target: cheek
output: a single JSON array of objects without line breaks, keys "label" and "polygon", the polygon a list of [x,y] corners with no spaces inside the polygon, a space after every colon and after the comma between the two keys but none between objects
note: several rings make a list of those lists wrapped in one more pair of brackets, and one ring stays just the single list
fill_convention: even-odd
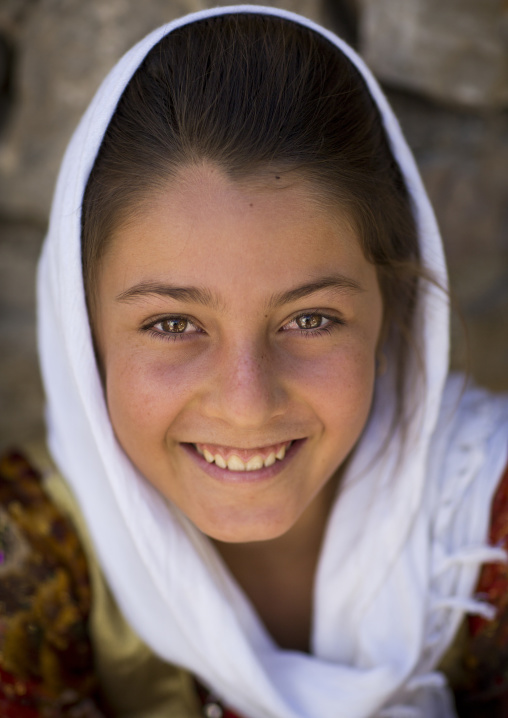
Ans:
[{"label": "cheek", "polygon": [[375,379],[375,361],[374,350],[369,343],[354,343],[350,345],[344,345],[329,354],[306,365],[300,364],[298,368],[299,376],[298,384],[303,388],[306,402],[312,406],[322,425],[323,434],[331,443],[331,452],[336,451],[340,459],[344,458],[344,452],[348,453],[361,434],[368,417],[373,395]]},{"label": "cheek", "polygon": [[177,364],[168,362],[164,351],[147,358],[146,351],[139,350],[124,355],[120,353],[109,356],[106,368],[106,392],[109,415],[116,434],[125,451],[130,455],[142,450],[147,441],[151,443],[163,444],[168,430],[182,409],[188,402],[196,386],[197,372],[186,362]]},{"label": "cheek", "polygon": [[363,424],[366,420],[372,399],[375,375],[375,365],[373,357],[361,352],[351,352],[346,356],[340,357],[334,368],[336,379],[331,383],[330,392],[330,401],[333,405],[332,409],[334,413],[352,422],[352,428],[356,429],[359,423]]},{"label": "cheek", "polygon": [[375,342],[371,340],[370,336],[364,336],[359,332],[353,331],[347,336],[340,336],[335,345],[322,350],[321,346],[314,346],[313,341],[318,345],[321,340],[312,338],[302,340],[313,346],[305,346],[302,352],[295,352],[291,358],[288,367],[288,372],[292,373],[295,385],[300,385],[314,395],[322,397],[323,405],[327,404],[327,396],[343,395],[344,399],[355,396],[359,398],[365,394],[371,394],[375,373]]}]

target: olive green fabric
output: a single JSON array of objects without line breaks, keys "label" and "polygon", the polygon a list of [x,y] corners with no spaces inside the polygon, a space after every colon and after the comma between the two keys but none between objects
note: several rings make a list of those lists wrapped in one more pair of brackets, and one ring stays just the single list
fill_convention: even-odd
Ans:
[{"label": "olive green fabric", "polygon": [[98,563],[96,555],[82,515],[75,499],[66,483],[55,469],[44,447],[40,445],[26,447],[29,458],[43,474],[45,488],[52,499],[71,519],[78,533],[88,559],[92,591],[92,609],[90,617],[90,631],[95,655],[97,675],[105,698],[115,718],[199,718],[202,714],[191,675],[182,669],[167,663],[156,656],[151,650],[132,630],[121,613],[107,585]]}]

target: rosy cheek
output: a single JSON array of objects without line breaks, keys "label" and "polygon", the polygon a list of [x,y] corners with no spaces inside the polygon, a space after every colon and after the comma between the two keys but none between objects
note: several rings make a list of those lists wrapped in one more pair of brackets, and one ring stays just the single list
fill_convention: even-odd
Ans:
[{"label": "rosy cheek", "polygon": [[373,353],[366,347],[349,347],[334,353],[321,362],[316,363],[307,380],[307,391],[309,396],[313,395],[315,404],[320,407],[320,411],[326,424],[330,427],[341,425],[340,429],[342,433],[349,432],[353,435],[362,430],[368,415],[373,393],[375,374]]},{"label": "rosy cheek", "polygon": [[195,373],[186,362],[169,362],[162,352],[153,357],[142,351],[135,351],[127,355],[112,357],[106,372],[106,380],[108,407],[113,426],[118,434],[158,430],[163,431],[164,425],[156,422],[165,422],[166,428],[195,387]]}]

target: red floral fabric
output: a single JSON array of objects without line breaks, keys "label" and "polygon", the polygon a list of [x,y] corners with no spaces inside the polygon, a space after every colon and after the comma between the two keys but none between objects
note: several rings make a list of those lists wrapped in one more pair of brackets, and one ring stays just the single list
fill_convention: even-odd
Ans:
[{"label": "red floral fabric", "polygon": [[43,490],[41,477],[20,454],[13,452],[0,457],[0,717],[9,718],[103,718],[94,701],[96,690],[92,649],[87,629],[91,595],[86,559],[73,526],[51,501]]},{"label": "red floral fabric", "polygon": [[33,695],[37,692],[37,686],[34,682],[20,681],[10,674],[0,668],[0,715],[3,718],[39,718],[40,714],[33,699]]},{"label": "red floral fabric", "polygon": [[195,681],[197,691],[203,710],[203,715],[207,718],[242,718],[241,716],[224,706],[216,697],[197,681]]},{"label": "red floral fabric", "polygon": [[[483,565],[475,594],[498,608],[498,617],[505,612],[508,606],[508,564],[496,563]],[[491,514],[491,524],[489,538],[489,543],[493,546],[498,546],[508,550],[508,468],[507,468],[494,497]],[[478,636],[481,632],[492,628],[492,622],[478,616],[470,616],[469,621],[469,629],[472,636]],[[508,643],[508,633],[499,636],[503,643]],[[508,632],[508,624],[499,627]]]}]

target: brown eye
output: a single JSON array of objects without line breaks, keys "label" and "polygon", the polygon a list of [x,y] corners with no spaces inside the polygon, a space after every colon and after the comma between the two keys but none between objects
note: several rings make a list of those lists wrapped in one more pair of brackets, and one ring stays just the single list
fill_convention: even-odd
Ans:
[{"label": "brown eye", "polygon": [[323,319],[323,316],[319,314],[305,314],[296,318],[296,322],[299,328],[307,330],[321,327]]},{"label": "brown eye", "polygon": [[160,322],[160,326],[163,332],[174,333],[182,333],[186,330],[189,323],[187,319],[180,317],[172,318]]}]

